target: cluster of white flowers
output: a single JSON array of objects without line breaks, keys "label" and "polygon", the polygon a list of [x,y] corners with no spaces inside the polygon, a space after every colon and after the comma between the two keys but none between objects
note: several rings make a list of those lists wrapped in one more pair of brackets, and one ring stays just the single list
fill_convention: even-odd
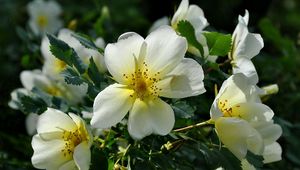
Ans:
[{"label": "cluster of white flowers", "polygon": [[[92,56],[100,72],[108,71],[116,83],[108,86],[97,95],[93,104],[93,111],[90,124],[92,128],[109,128],[127,118],[128,132],[133,139],[139,140],[151,134],[166,135],[174,128],[175,116],[172,107],[161,98],[183,98],[200,95],[206,91],[204,87],[204,73],[200,64],[191,58],[184,58],[187,51],[197,56],[215,62],[218,56],[210,56],[206,38],[203,33],[208,23],[201,8],[195,5],[189,5],[188,0],[182,1],[170,22],[167,18],[162,19],[151,28],[151,32],[145,39],[135,32],[128,32],[121,35],[116,42],[104,46],[104,41],[99,37],[95,42],[96,46],[105,48],[104,55],[95,50],[86,48],[76,39],[72,36],[73,32],[67,29],[60,29],[63,23],[57,18],[61,11],[60,7],[53,1],[36,0],[28,5],[30,17],[29,24],[35,34],[47,32],[53,33],[59,29],[58,38],[73,48],[83,62],[87,64]],[[248,10],[244,17],[239,16],[239,22],[232,36],[232,48],[228,55],[232,65],[232,74],[222,85],[210,109],[211,121],[215,124],[215,129],[220,140],[241,162],[245,159],[248,150],[257,155],[262,155],[265,163],[281,160],[281,147],[276,141],[282,134],[282,128],[273,122],[272,118],[274,114],[270,108],[261,102],[260,96],[270,93],[270,88],[257,88],[258,76],[251,59],[258,54],[264,45],[260,34],[249,33],[247,26],[249,18]],[[55,109],[49,108],[37,118],[30,118],[35,122],[37,131],[32,140],[33,153],[32,162],[36,168],[47,169],[89,169],[91,157],[90,148],[93,142],[93,136],[82,118],[72,113],[67,114]],[[68,65],[51,54],[49,39],[45,36],[42,40],[41,47],[41,52],[44,59],[42,70],[25,71],[21,72],[21,81],[24,88],[15,90],[12,95],[11,107],[16,108],[17,93],[21,92],[30,95],[32,88],[38,88],[51,95],[63,98],[71,104],[77,104],[81,102],[87,91],[87,84],[76,86],[65,83],[61,73]],[[177,29],[178,22],[188,20],[194,28],[197,41],[202,45],[204,52],[202,57],[198,50],[187,42],[185,38],[181,36]],[[35,128],[31,128],[30,132],[34,133]]]}]

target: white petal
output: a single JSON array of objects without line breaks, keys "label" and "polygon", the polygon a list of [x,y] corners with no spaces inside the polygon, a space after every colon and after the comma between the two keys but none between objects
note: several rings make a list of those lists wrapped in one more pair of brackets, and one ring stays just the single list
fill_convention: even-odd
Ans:
[{"label": "white petal", "polygon": [[134,73],[135,69],[135,58],[138,59],[141,47],[144,41],[144,39],[139,35],[135,33],[129,32],[130,33],[125,33],[119,37],[118,42],[113,44],[108,44],[105,49],[105,54],[104,56],[105,62],[107,66],[108,71],[110,72],[114,79],[120,83],[124,83],[126,82],[123,77],[123,74],[130,74]]},{"label": "white petal", "polygon": [[242,170],[256,170],[256,168],[251,164],[246,160],[248,159],[242,159],[241,162],[241,166]]},{"label": "white petal", "polygon": [[38,114],[31,113],[26,117],[25,124],[26,130],[29,135],[33,135],[36,134],[37,130],[36,131],[37,123],[39,116]]},{"label": "white petal", "polygon": [[266,163],[269,163],[281,160],[282,158],[281,159],[282,150],[281,146],[276,142],[273,142],[275,143],[265,146],[265,149],[263,155],[264,161],[262,162]]},{"label": "white petal", "polygon": [[175,30],[177,26],[177,25],[180,20],[184,20],[188,11],[189,3],[189,1],[187,0],[182,0],[178,8],[174,14],[172,19],[171,22],[172,28],[173,26]]},{"label": "white petal", "polygon": [[169,17],[163,16],[165,17],[160,18],[153,23],[149,30],[149,33],[153,32],[155,30],[164,25],[169,25],[170,23],[168,22],[170,22],[168,18]]},{"label": "white petal", "polygon": [[215,123],[216,130],[219,137],[222,142],[237,158],[241,160],[241,159],[245,158],[248,149],[255,154],[259,154],[262,153],[263,149],[263,140],[257,131],[252,127],[244,120],[237,118],[231,118],[233,117],[226,118],[222,117],[218,119],[217,119]]},{"label": "white petal", "polygon": [[205,27],[209,25],[208,24],[207,20],[204,15],[203,11],[199,6],[195,5],[190,5],[188,9],[187,15],[186,16],[186,20],[188,20],[193,26],[196,32],[202,32]]},{"label": "white petal", "polygon": [[127,89],[126,86],[123,86],[119,84],[114,84],[109,86],[102,91],[98,94],[94,101],[93,110],[93,116],[91,121],[91,125],[96,128],[108,128],[116,124],[122,120],[132,106],[134,99],[129,96],[133,94],[133,90]]},{"label": "white petal", "polygon": [[74,152],[74,156],[73,154],[74,161],[76,164],[79,170],[89,170],[90,165],[91,161],[91,154],[89,146],[87,142],[83,142],[81,143],[75,147]]},{"label": "white petal", "polygon": [[44,141],[37,135],[35,135],[32,140],[32,147],[34,151],[33,155],[31,159],[33,166],[40,169],[56,169],[69,160],[68,158],[64,157],[62,152],[61,151],[65,146],[65,142],[62,140],[58,140]]},{"label": "white petal", "polygon": [[[45,60],[52,60],[55,58],[52,54],[50,50],[50,44],[49,40],[47,36],[44,36],[41,43],[41,48],[40,48],[42,55],[43,56]],[[44,61],[46,62],[48,61]]]},{"label": "white petal", "polygon": [[65,163],[61,166],[60,166],[58,170],[78,170],[78,169],[74,161],[75,160],[71,160]]},{"label": "white petal", "polygon": [[254,65],[250,59],[246,58],[238,58],[238,59],[234,61],[233,72],[233,74],[239,73],[243,73],[245,76],[249,78],[250,83],[254,85],[258,83],[258,75],[256,71],[256,69]]},{"label": "white petal", "polygon": [[269,121],[271,122],[266,122],[261,124],[261,125],[255,127],[261,135],[263,137],[265,145],[267,145],[275,142],[282,134],[282,129],[278,124],[274,124],[273,121]]},{"label": "white petal", "polygon": [[235,54],[237,58],[244,57],[246,57],[250,59],[257,55],[264,46],[264,43],[262,38],[260,34],[248,33],[245,37],[245,38],[240,40],[238,47],[237,46]]},{"label": "white petal", "polygon": [[148,65],[150,77],[151,77],[151,74],[156,74],[154,73],[160,72],[162,76],[172,70],[180,63],[184,56],[187,50],[187,42],[185,38],[178,36],[174,30],[171,27],[167,26],[163,26],[148,35],[145,41],[146,41],[147,45],[147,53],[145,59],[145,63]]},{"label": "white petal", "polygon": [[165,80],[168,81],[162,86],[161,87],[158,83],[158,87],[162,89],[161,93],[160,91],[160,96],[171,98],[182,98],[199,95],[205,92],[204,84],[203,82],[204,76],[202,68],[195,60],[187,58],[186,58],[182,60],[182,61],[177,67],[168,74],[166,76],[171,78]]},{"label": "white petal", "polygon": [[40,70],[35,70],[31,71],[22,71],[20,75],[20,79],[23,86],[28,90],[32,90],[33,87],[37,87],[42,89],[46,87],[51,84],[48,78],[44,75],[42,73]]},{"label": "white petal", "polygon": [[216,99],[223,101],[227,100],[228,102],[228,107],[231,107],[239,103],[249,102],[248,101],[253,98],[252,97],[251,95],[253,95],[251,90],[253,85],[250,84],[246,76],[240,73],[233,75],[230,77],[223,83],[218,95],[217,95]]},{"label": "white petal", "polygon": [[142,101],[138,99],[135,102],[131,110],[130,109],[128,124],[128,130],[132,138],[137,139],[137,140],[149,135],[153,133],[156,134],[161,135],[165,135],[169,133],[172,129],[174,125],[175,121],[174,113],[172,109],[168,104],[161,100],[162,99],[157,98],[157,99],[149,101]]},{"label": "white petal", "polygon": [[235,106],[233,106],[233,112],[238,112],[240,117],[248,121],[249,122],[254,122],[261,121],[266,122],[271,120],[274,115],[274,114],[271,108],[268,107],[268,106],[261,103],[255,103],[250,102],[246,103],[240,103]]},{"label": "white petal", "polygon": [[75,123],[68,115],[64,113],[59,110],[48,108],[44,113],[40,115],[37,125],[37,132],[39,133],[43,133],[55,131],[60,131],[65,130],[72,131],[75,129],[77,129],[77,127]]},{"label": "white petal", "polygon": [[11,93],[10,96],[11,94],[11,99],[8,103],[9,107],[13,109],[18,110],[21,106],[20,102],[18,98],[18,93],[26,95],[29,95],[29,91],[27,89],[23,88],[16,88],[18,89],[14,89]]},{"label": "white petal", "polygon": [[105,42],[103,38],[102,37],[98,37],[94,42],[97,47],[100,48],[105,48]]}]

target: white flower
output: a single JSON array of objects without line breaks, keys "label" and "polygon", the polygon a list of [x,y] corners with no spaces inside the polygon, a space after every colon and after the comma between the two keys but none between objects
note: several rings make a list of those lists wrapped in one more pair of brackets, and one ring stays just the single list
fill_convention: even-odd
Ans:
[{"label": "white flower", "polygon": [[78,169],[83,170],[88,170],[89,168],[91,158],[90,147],[93,141],[93,137],[87,128],[85,122],[78,116],[72,113],[66,114],[56,109],[48,108],[44,113],[40,115],[38,121],[37,126],[37,130],[38,134],[34,135],[32,141],[32,145],[34,152],[32,158],[32,163],[35,168],[44,169],[63,169],[74,170]]},{"label": "white flower", "polygon": [[[98,51],[84,47],[76,38],[71,35],[75,33],[74,32],[68,29],[61,29],[58,34],[58,38],[66,43],[71,47],[73,48],[80,58],[85,64],[89,64],[89,60],[91,56],[93,59],[99,70],[99,71],[103,72],[106,71],[106,67],[104,61],[103,55],[98,52]],[[50,43],[47,37],[45,36],[42,41],[41,48],[41,52],[45,60],[45,62],[43,68],[43,72],[48,75],[56,79],[63,79],[63,77],[59,74],[66,68],[67,64],[62,61],[58,59],[53,55],[52,54],[50,50]],[[95,42],[95,45],[102,48],[104,47],[104,42],[102,38],[98,38]]]},{"label": "white flower", "polygon": [[58,29],[62,27],[63,23],[62,22],[59,18],[59,16],[62,12],[61,8],[58,3],[54,1],[34,0],[28,4],[27,9],[28,12],[30,17],[29,24],[29,25],[33,32],[37,35],[42,35],[47,32],[50,33],[55,33]]},{"label": "white flower", "polygon": [[226,80],[223,84],[210,110],[211,117],[215,122],[216,131],[221,141],[235,156],[241,160],[246,156],[248,150],[255,154],[264,156],[265,162],[271,162],[279,160],[281,152],[276,151],[272,152],[269,148],[271,144],[272,147],[276,141],[282,134],[282,130],[280,126],[276,124],[274,124],[272,118],[274,114],[272,110],[267,106],[261,103],[256,100],[258,95],[255,90],[255,86],[250,84],[247,77],[241,73],[237,73]]},{"label": "white flower", "polygon": [[29,91],[33,89],[35,87],[40,89],[49,94],[54,96],[63,98],[67,101],[72,104],[75,104],[81,102],[87,90],[87,85],[79,85],[81,86],[71,85],[67,84],[63,81],[54,80],[41,72],[40,70],[34,70],[32,71],[22,71],[20,75],[21,82],[25,89],[29,90]]},{"label": "white flower", "polygon": [[203,31],[203,29],[209,25],[204,15],[204,13],[202,9],[199,6],[195,5],[189,5],[189,1],[187,0],[182,0],[180,4],[171,21],[171,24],[174,29],[178,28],[177,27],[177,25],[180,21],[185,20],[189,21],[193,26],[195,30],[196,34]]},{"label": "white flower", "polygon": [[245,15],[244,17],[240,16],[239,17],[239,22],[234,31],[232,37],[232,49],[229,53],[228,55],[231,60],[232,60],[233,70],[233,74],[239,73],[243,73],[245,75],[250,78],[252,84],[257,84],[258,80],[258,76],[255,67],[252,62],[251,59],[259,53],[262,48],[263,48],[264,44],[263,40],[260,34],[250,33],[249,32],[247,27],[249,18],[249,14],[247,10],[246,9]]},{"label": "white flower", "polygon": [[116,124],[122,120],[129,110],[128,127],[130,135],[135,139],[140,139],[153,133],[161,135],[165,135],[169,133],[173,127],[175,120],[173,110],[169,105],[159,98],[159,96],[171,98],[181,98],[198,95],[205,92],[203,81],[204,76],[201,66],[195,61],[184,57],[187,47],[186,39],[177,35],[175,31],[169,26],[165,26],[158,29],[148,35],[146,39],[137,34],[132,32],[126,33],[120,36],[117,43],[113,44],[108,44],[105,50],[105,61],[109,71],[113,77],[118,83],[109,86],[97,95],[95,99],[93,108],[94,110],[93,117],[91,121],[92,126],[99,128],[107,128]]},{"label": "white flower", "polygon": [[29,116],[28,114],[25,120],[25,124],[26,130],[29,135],[33,135],[37,133],[36,126],[37,128],[37,123],[39,115],[34,113],[30,113]]},{"label": "white flower", "polygon": [[[189,1],[187,0],[182,0],[180,4],[171,21],[171,23],[172,27],[176,30],[179,22],[182,21],[186,20],[190,22],[195,30],[195,36],[198,42],[202,45],[204,53],[202,57],[203,57],[212,62],[216,62],[217,56],[213,56],[209,55],[209,51],[206,39],[204,35],[201,33],[203,33],[203,29],[209,25],[204,15],[203,11],[199,6],[195,5],[189,5]],[[200,52],[197,48],[189,44],[188,49],[189,52],[197,56],[201,56]]]}]

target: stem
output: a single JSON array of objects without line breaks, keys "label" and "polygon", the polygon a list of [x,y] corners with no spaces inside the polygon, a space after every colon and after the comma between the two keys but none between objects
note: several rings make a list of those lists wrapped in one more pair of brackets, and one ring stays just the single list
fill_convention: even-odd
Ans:
[{"label": "stem", "polygon": [[178,132],[187,130],[198,127],[206,126],[207,125],[214,124],[214,123],[211,119],[204,122],[198,123],[197,124],[188,126],[181,128],[173,130],[174,132]]}]

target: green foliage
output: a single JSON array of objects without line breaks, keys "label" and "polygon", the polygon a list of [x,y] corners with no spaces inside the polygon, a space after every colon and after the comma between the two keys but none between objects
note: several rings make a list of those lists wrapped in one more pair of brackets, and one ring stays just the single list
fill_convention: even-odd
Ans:
[{"label": "green foliage", "polygon": [[66,83],[74,85],[81,85],[84,81],[83,79],[78,72],[70,67],[69,67],[65,69],[61,74],[64,76],[65,80]]},{"label": "green foliage", "polygon": [[70,46],[63,41],[58,39],[52,35],[48,35],[50,34],[47,35],[51,45],[50,48],[52,54],[60,60],[61,60],[71,67],[74,66],[80,74],[83,74],[85,72],[86,68],[86,67],[77,54],[73,48],[69,47]]},{"label": "green foliage", "polygon": [[214,32],[206,32],[202,34],[206,37],[208,47],[209,49],[209,53],[210,55],[225,56],[227,55],[231,48],[231,35],[229,34],[225,34]]},{"label": "green foliage", "polygon": [[21,106],[23,111],[28,114],[31,113],[41,114],[42,113],[47,109],[47,104],[40,98],[36,96],[28,97],[30,96],[22,96],[20,100],[21,102]]},{"label": "green foliage", "polygon": [[91,39],[88,38],[88,36],[81,34],[76,33],[71,35],[76,38],[84,47],[98,51],[102,53],[104,52],[103,49],[98,48]]},{"label": "green foliage", "polygon": [[199,43],[196,36],[194,27],[192,25],[189,21],[180,21],[177,26],[177,30],[180,34],[182,36],[186,38],[189,44],[197,48],[199,51],[202,57],[203,56],[204,56],[203,46]]}]

